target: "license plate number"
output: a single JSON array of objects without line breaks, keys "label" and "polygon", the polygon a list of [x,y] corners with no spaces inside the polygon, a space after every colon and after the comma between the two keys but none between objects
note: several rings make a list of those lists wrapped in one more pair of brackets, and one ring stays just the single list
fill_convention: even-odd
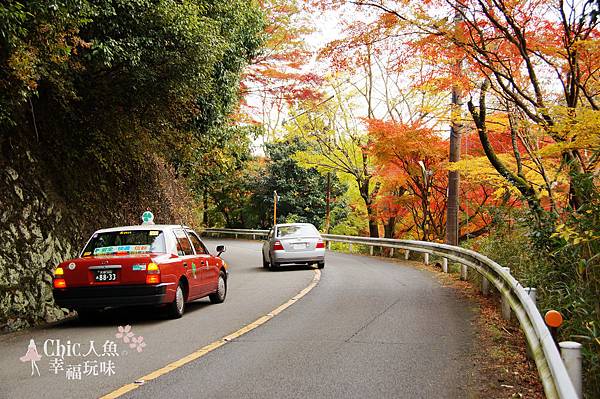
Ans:
[{"label": "license plate number", "polygon": [[112,270],[97,270],[99,271],[95,271],[95,273],[94,277],[96,282],[109,282],[116,281],[117,279],[117,275],[116,271]]},{"label": "license plate number", "polygon": [[307,247],[305,243],[300,243],[302,244],[293,244],[293,248],[296,249],[306,249],[306,247]]}]

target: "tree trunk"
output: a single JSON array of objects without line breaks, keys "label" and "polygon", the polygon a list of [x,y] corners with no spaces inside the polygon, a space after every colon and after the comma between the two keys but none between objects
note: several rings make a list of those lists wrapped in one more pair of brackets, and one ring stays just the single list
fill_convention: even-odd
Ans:
[{"label": "tree trunk", "polygon": [[395,231],[396,217],[391,217],[387,219],[387,223],[384,224],[384,237],[392,239],[395,238],[394,235]]},{"label": "tree trunk", "polygon": [[359,189],[360,194],[363,199],[364,200],[368,215],[369,236],[373,238],[379,238],[379,231],[377,222],[376,217],[376,212],[372,208],[372,195],[369,190],[370,177],[361,181],[357,181]]},{"label": "tree trunk", "polygon": [[378,238],[379,236],[379,231],[378,224],[376,218],[376,214],[369,204],[367,207],[369,219],[369,236],[373,238]]}]

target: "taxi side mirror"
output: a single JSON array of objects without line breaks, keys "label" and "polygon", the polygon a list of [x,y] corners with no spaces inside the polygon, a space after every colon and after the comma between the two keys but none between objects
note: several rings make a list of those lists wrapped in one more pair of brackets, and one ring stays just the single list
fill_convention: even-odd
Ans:
[{"label": "taxi side mirror", "polygon": [[226,247],[223,245],[219,245],[216,247],[217,255],[218,256],[220,256],[222,253],[226,252]]}]

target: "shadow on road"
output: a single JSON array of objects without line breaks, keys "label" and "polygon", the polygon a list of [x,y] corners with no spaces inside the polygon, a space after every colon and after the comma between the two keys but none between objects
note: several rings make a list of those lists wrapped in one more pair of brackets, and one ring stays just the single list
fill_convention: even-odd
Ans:
[{"label": "shadow on road", "polygon": [[263,270],[270,272],[279,272],[294,271],[307,270],[311,270],[315,268],[311,265],[307,266],[308,265],[285,265],[283,266],[279,266],[275,268],[266,269],[260,268]]},{"label": "shadow on road", "polygon": [[[165,307],[137,307],[135,308],[125,308],[109,309],[97,312],[91,315],[87,315],[84,317],[76,317],[70,318],[53,326],[53,328],[62,329],[66,329],[84,327],[121,326],[134,324],[139,325],[152,325],[172,320],[166,315]],[[186,304],[184,317],[188,314],[198,311],[210,305],[208,298],[203,298]]]}]

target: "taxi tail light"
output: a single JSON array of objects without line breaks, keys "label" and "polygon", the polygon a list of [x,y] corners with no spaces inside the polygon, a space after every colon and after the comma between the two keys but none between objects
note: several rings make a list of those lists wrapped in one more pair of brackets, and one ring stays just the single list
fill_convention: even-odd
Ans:
[{"label": "taxi tail light", "polygon": [[161,282],[160,271],[160,269],[157,264],[156,264],[152,262],[147,265],[146,285],[147,284],[157,284]]},{"label": "taxi tail light", "polygon": [[66,282],[64,278],[57,278],[53,279],[53,287],[56,288],[65,288],[67,287]]},{"label": "taxi tail light", "polygon": [[316,248],[319,249],[324,249],[325,247],[325,242],[324,244],[323,240],[319,240],[316,245]]},{"label": "taxi tail light", "polygon": [[66,288],[66,282],[64,278],[64,271],[62,267],[58,267],[54,270],[53,287],[56,288]]},{"label": "taxi tail light", "polygon": [[282,251],[285,249],[279,240],[274,242],[273,250],[276,251]]}]

